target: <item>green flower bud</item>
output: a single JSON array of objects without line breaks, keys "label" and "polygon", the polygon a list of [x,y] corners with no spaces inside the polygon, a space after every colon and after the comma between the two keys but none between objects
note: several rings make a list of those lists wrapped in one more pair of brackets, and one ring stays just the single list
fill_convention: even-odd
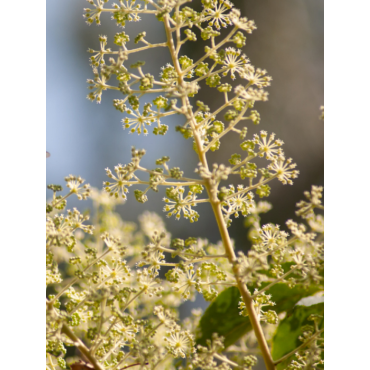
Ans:
[{"label": "green flower bud", "polygon": [[166,107],[168,103],[168,99],[162,96],[158,96],[157,98],[153,100],[153,104],[159,109],[161,108],[165,108]]},{"label": "green flower bud", "polygon": [[146,32],[142,32],[140,33],[135,37],[134,42],[136,44],[143,40],[146,35]]},{"label": "green flower bud", "polygon": [[197,41],[197,39],[195,33],[193,33],[190,29],[186,29],[184,32],[186,35],[189,41]]},{"label": "green flower bud", "polygon": [[125,44],[126,43],[130,41],[129,35],[128,35],[124,32],[120,32],[122,33],[116,33],[116,35],[114,37],[114,42],[115,44],[120,46]]},{"label": "green flower bud", "polygon": [[245,165],[240,167],[240,175],[241,179],[250,178],[256,178],[257,176],[257,165],[253,163],[248,163]]},{"label": "green flower bud", "polygon": [[258,194],[260,198],[267,197],[271,194],[270,193],[271,189],[269,185],[262,185],[258,187],[256,191],[256,194]]},{"label": "green flower bud", "polygon": [[254,150],[255,146],[255,143],[253,141],[249,140],[245,141],[240,144],[240,146],[243,151]]},{"label": "green flower bud", "polygon": [[219,85],[220,83],[221,78],[218,74],[214,74],[206,79],[206,84],[211,87],[215,87]]},{"label": "green flower bud", "polygon": [[246,38],[243,34],[242,32],[238,31],[234,36],[232,40],[236,45],[237,48],[242,48],[246,43]]},{"label": "green flower bud", "polygon": [[158,135],[162,135],[162,136],[166,134],[168,130],[168,125],[161,124],[159,127],[155,127],[153,130],[153,134]]},{"label": "green flower bud", "polygon": [[145,203],[148,199],[144,192],[137,189],[134,191],[134,195],[137,201],[141,203]]},{"label": "green flower bud", "polygon": [[149,74],[147,74],[141,79],[140,80],[140,90],[147,90],[153,88],[154,78],[155,77]]},{"label": "green flower bud", "polygon": [[207,40],[211,38],[212,37],[216,37],[220,35],[220,32],[213,30],[212,27],[208,26],[208,27],[204,29],[201,33],[201,36],[203,40]]},{"label": "green flower bud", "polygon": [[239,154],[233,154],[229,160],[230,164],[235,165],[239,164],[241,161],[241,155]]},{"label": "green flower bud", "polygon": [[230,84],[226,83],[221,85],[217,88],[219,90],[217,91],[224,92],[231,92],[232,88],[232,86]]},{"label": "green flower bud", "polygon": [[139,108],[140,103],[138,97],[134,95],[130,95],[132,96],[129,96],[128,101],[131,106],[134,110],[138,110]]},{"label": "green flower bud", "polygon": [[203,63],[203,62],[199,64],[198,64],[196,68],[195,69],[195,74],[198,76],[203,76],[207,74],[209,70],[208,63]]},{"label": "green flower bud", "polygon": [[230,121],[234,119],[238,116],[238,113],[236,111],[232,110],[228,110],[225,114],[224,116],[225,120]]}]

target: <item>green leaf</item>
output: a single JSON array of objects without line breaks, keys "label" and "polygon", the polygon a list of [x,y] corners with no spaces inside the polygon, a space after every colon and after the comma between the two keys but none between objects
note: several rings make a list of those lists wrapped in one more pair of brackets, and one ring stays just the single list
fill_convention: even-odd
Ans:
[{"label": "green leaf", "polygon": [[[301,328],[305,325],[309,325],[313,326],[313,321],[308,320],[309,316],[313,314],[324,316],[324,303],[319,303],[309,306],[296,306],[293,310],[291,314],[281,321],[273,339],[272,352],[272,356],[275,361],[279,360],[282,357],[300,346],[302,343],[298,338],[302,333]],[[278,365],[277,366],[277,370],[281,370],[286,368],[292,359],[291,357]],[[323,318],[319,326],[319,328],[323,327]]]},{"label": "green leaf", "polygon": [[[250,321],[248,317],[241,316],[239,313],[238,304],[241,298],[238,288],[234,287],[230,287],[222,292],[210,305],[204,313],[199,324],[199,330],[197,338],[197,343],[206,346],[206,339],[211,339],[214,332],[225,338],[225,348],[234,343],[242,336],[252,329]],[[265,292],[272,295],[272,300],[277,304],[274,306],[264,307],[264,311],[273,310],[279,313],[291,310],[300,299],[312,295],[321,289],[319,286],[311,286],[306,288],[301,285],[296,285],[292,290],[284,283],[278,283]],[[261,288],[268,285],[268,283],[263,283]],[[253,286],[252,291],[255,291]]]},{"label": "green leaf", "polygon": [[239,315],[238,303],[240,299],[240,291],[235,287],[230,287],[223,291],[211,304],[207,309],[201,318],[199,326],[201,331],[200,336],[197,340],[197,343],[206,346],[206,339],[211,339],[212,333],[216,332],[217,333],[225,338],[225,346],[229,346],[233,343],[246,332],[251,329],[251,325],[249,321],[249,318]]}]

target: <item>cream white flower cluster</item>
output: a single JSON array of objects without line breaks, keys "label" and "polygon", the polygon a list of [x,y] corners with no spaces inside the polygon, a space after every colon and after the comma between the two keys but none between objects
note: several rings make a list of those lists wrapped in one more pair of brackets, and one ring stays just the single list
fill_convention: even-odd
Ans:
[{"label": "cream white flower cluster", "polygon": [[[195,238],[171,240],[163,222],[156,214],[145,212],[140,219],[142,229],[138,230],[129,223],[125,223],[114,210],[115,206],[108,202],[103,193],[92,188],[94,203],[94,225],[76,227],[76,223],[86,221],[76,209],[67,212],[67,217],[52,210],[47,218],[47,269],[46,276],[48,296],[47,311],[47,354],[55,369],[64,368],[65,358],[71,365],[75,359],[66,357],[65,346],[73,345],[70,330],[89,345],[91,354],[101,369],[114,369],[117,364],[122,367],[137,364],[145,365],[148,370],[159,365],[173,368],[171,358],[183,358],[202,369],[217,368],[223,369],[230,361],[220,350],[224,350],[223,339],[215,334],[208,348],[195,345],[199,322],[199,315],[190,317],[181,325],[175,310],[186,299],[194,300],[199,292],[206,300],[213,301],[224,287],[237,285],[231,266],[227,261],[222,244],[214,245],[205,240]],[[291,233],[280,230],[278,225],[267,224],[260,227],[259,214],[271,208],[264,202],[256,203],[250,198],[251,212],[247,219],[250,225],[253,244],[252,250],[246,255],[240,253],[237,262],[240,278],[249,286],[257,286],[252,294],[258,321],[276,325],[279,321],[272,296],[265,291],[279,284],[285,283],[292,287],[299,284],[319,286],[323,284],[323,246],[318,231],[290,220],[286,224]],[[298,203],[300,212],[307,221],[306,215],[310,214],[310,221],[319,219],[314,209],[321,209],[321,187],[313,187],[312,192],[306,194],[308,201]],[[238,368],[244,363],[243,369],[251,369],[246,363],[256,363],[245,348],[244,362],[231,362]],[[248,316],[245,304],[242,300],[239,306],[241,316]],[[299,361],[316,357],[308,349]],[[314,331],[306,334],[308,339],[318,336]],[[59,268],[67,263],[68,268]],[[165,276],[159,272],[166,270]]]},{"label": "cream white flower cluster", "polygon": [[[73,339],[68,336],[69,330],[90,345],[90,351],[103,369],[110,369],[119,364],[123,367],[137,362],[150,368],[171,362],[167,356],[184,358],[193,354],[196,349],[194,330],[197,326],[188,320],[187,326],[193,326],[193,332],[181,327],[175,309],[186,299],[194,299],[197,292],[202,293],[206,299],[213,300],[219,292],[214,288],[230,279],[220,266],[226,266],[225,261],[218,265],[214,262],[225,259],[221,245],[213,245],[206,240],[191,238],[187,240],[174,239],[170,242],[163,221],[155,214],[146,212],[141,217],[142,230],[138,230],[123,221],[114,210],[115,206],[105,200],[104,193],[93,189],[94,209],[94,225],[83,225],[82,221],[88,221],[76,209],[67,212],[67,217],[52,210],[47,218],[47,266],[46,279],[48,292],[47,315],[48,319],[47,350],[49,358],[55,369],[64,368],[65,345],[73,345]],[[159,271],[167,268],[166,279],[160,278]],[[144,344],[148,351],[142,352],[139,347]],[[65,264],[69,267],[60,271],[59,266]],[[127,346],[131,348],[126,354],[123,348]],[[180,258],[182,262],[175,262],[174,257]],[[146,248],[142,247],[145,241],[149,241]]]},{"label": "cream white flower cluster", "polygon": [[[106,9],[103,2],[89,2],[96,8],[84,10],[89,24],[97,20],[103,12],[110,12],[118,25],[124,26],[126,22],[138,21],[141,14],[155,14],[159,20],[164,22],[167,38],[162,43],[152,44],[144,31],[136,36],[135,43],[143,45],[129,50],[130,35],[119,31],[114,38],[114,43],[121,48],[114,50],[107,47],[107,36],[100,36],[100,50],[89,50],[93,55],[90,59],[96,78],[88,81],[93,92],[89,95],[90,99],[100,102],[103,91],[108,89],[119,90],[124,98],[114,100],[114,107],[124,114],[123,127],[134,133],[148,135],[150,126],[154,125],[153,134],[164,136],[170,127],[162,122],[165,118],[174,114],[182,114],[185,119],[184,124],[176,128],[186,139],[191,138],[202,153],[218,150],[225,135],[232,132],[237,133],[242,141],[240,145],[241,150],[247,152],[245,156],[236,153],[230,162],[233,166],[222,176],[225,181],[229,174],[238,175],[244,180],[248,178],[249,184],[241,189],[240,185],[236,194],[224,200],[223,208],[225,221],[230,225],[232,215],[236,216],[241,212],[245,216],[249,214],[248,201],[254,189],[261,198],[270,195],[270,188],[266,183],[276,178],[284,184],[292,184],[298,173],[291,158],[286,159],[282,150],[282,141],[263,131],[251,140],[246,140],[247,126],[240,127],[246,120],[258,125],[260,121],[259,113],[253,108],[256,101],[267,101],[267,93],[262,89],[270,85],[271,79],[265,70],[254,67],[242,51],[246,41],[245,33],[250,33],[256,28],[253,22],[240,17],[240,13],[230,1],[203,0],[201,12],[184,5],[182,1],[139,2],[135,1],[128,2],[122,1],[111,9]],[[151,172],[151,181],[145,190],[135,190],[135,197],[140,202],[147,202],[149,188],[157,191],[157,185],[172,186],[173,197],[166,196],[164,211],[178,219],[183,216],[193,222],[198,220],[199,215],[193,208],[200,202],[206,202],[207,198],[196,200],[198,195],[190,190],[184,199],[184,185],[192,183],[203,185],[203,180],[183,182],[166,181],[163,171],[156,169]],[[129,65],[127,61],[140,51],[168,47],[173,61],[162,68],[158,79],[145,71],[145,61],[138,61]],[[122,195],[124,199],[130,185],[146,183],[133,173],[139,169],[118,165],[115,169],[117,176],[107,169],[107,175],[115,181],[105,183],[106,191],[115,196]],[[213,112],[204,102],[196,101],[197,108],[193,114],[189,98],[194,97],[205,84],[221,93],[225,103]],[[195,61],[191,57],[181,54],[181,48],[187,42],[197,41],[196,31],[206,43],[204,56]],[[258,169],[253,161],[254,157],[265,157],[270,163],[264,168]],[[152,102],[140,107],[140,96],[156,94]],[[218,195],[218,183],[208,190],[214,200]],[[219,41],[221,28],[231,28],[229,34]],[[231,83],[238,76],[239,84],[234,89]],[[180,175],[176,176],[166,168],[169,177],[180,179]],[[108,85],[113,76],[119,85]],[[259,171],[262,177],[255,180]],[[104,60],[109,56],[109,64]]]},{"label": "cream white flower cluster", "polygon": [[[288,219],[285,231],[278,225],[261,223],[261,215],[271,208],[271,204],[255,199],[268,197],[272,188],[267,184],[275,179],[290,186],[299,173],[291,158],[285,158],[283,141],[263,130],[248,138],[248,125],[259,125],[261,118],[254,105],[267,100],[269,94],[263,89],[270,85],[271,79],[265,70],[253,66],[243,50],[247,37],[256,27],[253,21],[244,18],[229,0],[201,0],[201,8],[190,7],[191,0],[120,0],[109,5],[109,0],[87,0],[90,5],[84,15],[88,24],[99,23],[106,12],[120,28],[113,38],[115,46],[109,49],[107,36],[99,36],[100,50],[89,49],[94,78],[89,80],[89,99],[100,103],[104,91],[113,89],[119,98],[113,100],[114,107],[123,114],[123,128],[132,133],[148,135],[151,126],[155,135],[165,135],[170,128],[171,115],[181,115],[184,123],[174,129],[185,138],[193,140],[193,148],[199,159],[195,178],[189,177],[178,167],[171,167],[169,155],[158,159],[150,170],[140,163],[146,151],[132,148],[132,162],[105,169],[109,180],[104,182],[102,191],[91,189],[82,178],[71,175],[65,178],[69,192],[62,197],[60,185],[48,185],[53,195],[46,208],[47,354],[47,369],[98,370],[119,370],[136,367],[142,369],[223,370],[236,369],[251,370],[256,364],[257,345],[246,348],[243,329],[255,333],[261,354],[268,370],[274,369],[279,360],[274,362],[263,338],[268,335],[268,325],[277,325],[288,308],[282,302],[293,291],[323,291],[323,244],[322,187],[314,187],[304,194],[308,200],[298,203],[297,215],[303,218],[303,224]],[[216,244],[199,238],[173,239],[158,215],[146,211],[140,218],[140,226],[123,221],[115,209],[116,205],[125,201],[131,187],[137,202],[146,203],[150,191],[157,192],[161,186],[165,187],[164,210],[168,217],[185,218],[194,223],[201,216],[194,209],[199,203],[210,203],[222,240]],[[237,325],[226,332],[226,338],[217,334],[224,329],[214,318],[195,310],[186,320],[179,320],[179,306],[186,300],[195,300],[198,294],[217,307],[222,294],[234,291],[242,300],[229,309],[237,311],[231,322],[241,320],[241,331]],[[303,343],[295,353],[289,368],[321,368],[322,330],[314,317],[314,325],[304,325],[300,338]],[[140,20],[145,15],[154,15],[163,25],[165,38],[159,43],[151,43],[151,35],[143,31],[133,37],[121,29]],[[250,250],[236,253],[227,229],[239,214],[246,218],[251,246]],[[137,60],[137,53],[162,51],[165,47],[171,59],[155,76],[148,72],[143,61]],[[226,134],[232,134],[239,143],[227,163],[209,165],[209,151],[219,150]],[[90,196],[93,200],[93,218],[75,209],[66,211],[67,198],[73,195],[82,200]],[[204,53],[199,59],[183,53],[183,44],[197,41],[204,42]],[[206,340],[201,341],[206,320],[214,325]],[[211,89],[207,101],[196,100],[201,89]],[[215,92],[220,96],[220,106],[212,109]],[[231,343],[239,349],[231,356],[227,349]],[[239,336],[231,341],[229,333],[235,330]],[[79,352],[67,351],[65,347],[74,347]]]}]

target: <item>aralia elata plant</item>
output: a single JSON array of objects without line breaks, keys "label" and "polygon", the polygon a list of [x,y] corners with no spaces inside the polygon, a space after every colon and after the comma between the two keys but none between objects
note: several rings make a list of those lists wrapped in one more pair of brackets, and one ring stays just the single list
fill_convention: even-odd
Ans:
[{"label": "aralia elata plant", "polygon": [[[261,355],[267,369],[323,369],[323,306],[315,297],[311,305],[302,299],[323,292],[323,246],[322,187],[314,186],[305,195],[307,199],[297,204],[302,223],[287,220],[285,231],[278,225],[260,223],[260,214],[269,211],[271,204],[255,199],[268,197],[273,179],[289,186],[298,175],[295,164],[283,154],[282,141],[263,131],[248,138],[247,126],[260,123],[260,115],[254,108],[255,102],[268,100],[266,89],[271,80],[266,71],[254,67],[241,49],[246,43],[246,36],[256,28],[254,21],[246,19],[228,0],[202,0],[202,9],[197,11],[191,7],[191,0],[120,0],[109,7],[106,0],[88,0],[90,7],[84,15],[88,24],[100,24],[100,16],[107,12],[121,29],[133,21],[140,21],[141,14],[150,14],[163,24],[166,36],[162,43],[153,44],[145,32],[133,35],[120,29],[113,38],[114,46],[108,48],[107,36],[100,36],[100,50],[89,50],[94,79],[88,81],[91,91],[87,98],[100,102],[104,91],[109,89],[118,91],[113,106],[123,114],[123,127],[133,134],[164,135],[171,129],[192,142],[199,161],[194,178],[187,177],[178,167],[169,167],[169,156],[157,159],[150,170],[140,164],[145,151],[132,148],[132,162],[105,170],[108,178],[102,191],[92,189],[79,177],[71,175],[65,178],[69,192],[64,196],[57,194],[63,190],[60,185],[48,185],[54,195],[47,205],[47,369],[98,370],[136,369],[252,369]],[[200,203],[209,203],[217,223],[221,239],[218,245],[192,236],[185,240],[172,238],[159,215],[145,211],[140,218],[140,227],[125,221],[115,212],[115,205],[123,202],[131,186],[137,202],[145,203],[151,190],[157,193],[159,187],[166,187],[164,212],[169,216],[194,222],[201,219],[195,207]],[[252,247],[247,253],[237,252],[228,232],[233,217],[245,216]],[[153,53],[167,47],[171,58],[156,77],[145,71],[145,62],[136,59],[139,52],[150,49]],[[226,134],[233,135],[241,150],[222,164],[208,165],[208,152],[219,150]],[[193,310],[191,316],[180,322],[178,308],[186,299],[194,299],[198,293],[211,303],[207,311]],[[68,197],[74,194],[80,199],[92,198],[94,206],[92,223],[87,223],[89,217],[75,209],[64,212]],[[195,99],[198,92],[205,85],[223,97],[223,104],[213,111],[203,102]],[[183,44],[204,42],[204,55],[195,61],[182,53]],[[184,124],[179,127],[171,127],[171,115],[182,115]],[[265,159],[267,166],[258,168],[254,160],[259,157]],[[139,45],[131,50],[126,46],[131,37]],[[142,104],[142,97],[150,94],[152,103]],[[229,30],[225,37],[220,35],[223,28]]]}]

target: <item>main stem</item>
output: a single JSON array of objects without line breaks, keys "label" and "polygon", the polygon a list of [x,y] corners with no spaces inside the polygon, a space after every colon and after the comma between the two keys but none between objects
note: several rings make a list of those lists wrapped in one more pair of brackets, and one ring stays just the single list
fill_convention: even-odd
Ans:
[{"label": "main stem", "polygon": [[[267,370],[275,370],[275,366],[260,323],[253,306],[253,300],[246,286],[241,280],[236,262],[236,257],[222,213],[220,201],[212,196],[212,187],[209,180],[205,180],[205,185],[217,223],[228,260],[232,264],[234,273],[238,287],[246,307],[250,320],[253,329],[261,351]],[[203,167],[208,170],[207,159],[202,146],[201,139],[196,129],[196,124],[188,97],[184,96],[182,99],[183,106],[187,107],[187,118],[189,118],[197,148],[197,152]],[[176,55],[176,51],[169,23],[169,15],[164,16],[164,22],[167,38],[168,45],[174,66],[179,77],[178,82],[179,85],[185,85],[182,76],[183,72],[180,66]]]},{"label": "main stem", "polygon": [[104,370],[95,358],[90,352],[90,351],[85,345],[73,332],[66,324],[63,324],[61,332],[66,335],[73,341],[75,345],[88,360],[90,361],[93,366],[95,370]]}]

